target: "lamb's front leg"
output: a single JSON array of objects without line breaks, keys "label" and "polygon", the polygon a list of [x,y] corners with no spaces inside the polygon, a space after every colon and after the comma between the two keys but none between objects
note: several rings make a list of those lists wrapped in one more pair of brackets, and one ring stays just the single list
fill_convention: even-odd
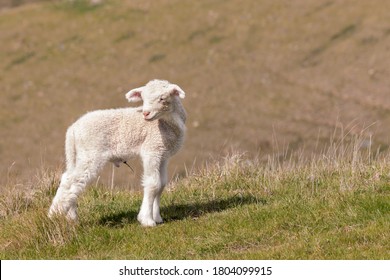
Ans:
[{"label": "lamb's front leg", "polygon": [[153,218],[153,205],[157,195],[160,191],[161,187],[161,181],[159,167],[159,162],[156,162],[156,158],[148,157],[143,158],[144,171],[143,180],[144,194],[142,203],[140,211],[137,218],[140,223],[144,226],[155,226],[156,222]]},{"label": "lamb's front leg", "polygon": [[153,218],[156,223],[163,223],[163,220],[160,214],[160,201],[161,195],[167,183],[168,179],[167,166],[168,168],[168,160],[165,160],[161,163],[160,168],[160,174],[161,186],[158,192],[154,201],[153,208]]},{"label": "lamb's front leg", "polygon": [[140,223],[144,226],[151,227],[156,226],[156,221],[154,221],[153,216],[153,203],[155,199],[157,191],[157,188],[154,187],[149,185],[149,186],[145,185],[144,188],[144,194],[142,203],[139,214],[138,214],[137,218]]}]

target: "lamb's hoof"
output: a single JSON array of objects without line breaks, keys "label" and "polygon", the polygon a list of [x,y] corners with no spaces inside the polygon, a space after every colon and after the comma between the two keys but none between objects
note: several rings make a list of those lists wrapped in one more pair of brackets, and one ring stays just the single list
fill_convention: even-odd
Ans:
[{"label": "lamb's hoof", "polygon": [[142,226],[147,227],[154,227],[156,226],[156,222],[152,219],[148,218],[145,218],[138,216],[138,220],[141,224]]},{"label": "lamb's hoof", "polygon": [[51,206],[49,210],[47,215],[48,217],[48,218],[52,219],[56,216],[61,215],[61,212],[58,207],[54,206]]},{"label": "lamb's hoof", "polygon": [[154,217],[154,221],[158,224],[162,224],[163,222],[163,220],[161,216],[157,216],[159,217]]},{"label": "lamb's hoof", "polygon": [[156,226],[156,222],[153,220],[145,220],[140,222],[142,226],[147,227],[154,227]]},{"label": "lamb's hoof", "polygon": [[50,209],[47,214],[47,216],[49,219],[53,219],[54,215],[55,215],[54,211],[50,211],[52,210]]},{"label": "lamb's hoof", "polygon": [[77,223],[78,221],[77,208],[72,208],[65,212],[58,206],[51,206],[49,210],[47,215],[49,219],[59,218],[61,217],[65,217],[68,222],[73,222]]},{"label": "lamb's hoof", "polygon": [[77,223],[78,221],[77,209],[73,209],[71,208],[68,212],[66,216],[66,218],[69,222],[73,222]]}]

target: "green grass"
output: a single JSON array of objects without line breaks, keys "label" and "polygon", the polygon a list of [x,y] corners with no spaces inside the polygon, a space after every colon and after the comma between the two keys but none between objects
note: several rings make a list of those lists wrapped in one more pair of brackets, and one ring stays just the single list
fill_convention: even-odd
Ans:
[{"label": "green grass", "polygon": [[287,160],[282,162],[271,159],[266,163],[250,161],[236,155],[215,163],[171,184],[163,196],[161,211],[166,223],[153,228],[144,228],[135,220],[141,201],[141,193],[110,190],[103,186],[92,186],[80,200],[79,207],[80,220],[78,224],[70,224],[60,218],[51,220],[46,217],[46,212],[55,191],[57,173],[42,171],[34,193],[28,196],[14,190],[1,196],[1,259],[385,259],[389,259],[390,197],[390,166],[387,159],[363,159],[359,152],[348,158],[325,157],[302,162]]},{"label": "green grass", "polygon": [[9,69],[15,65],[22,64],[31,58],[35,55],[34,52],[30,52],[25,54],[24,54],[19,57],[18,57],[11,61],[9,65],[5,68]]},{"label": "green grass", "polygon": [[72,1],[63,1],[54,5],[55,8],[73,13],[80,14],[84,14],[88,12],[94,11],[102,5],[102,3],[96,4],[91,4],[91,1],[87,0],[74,0]]}]

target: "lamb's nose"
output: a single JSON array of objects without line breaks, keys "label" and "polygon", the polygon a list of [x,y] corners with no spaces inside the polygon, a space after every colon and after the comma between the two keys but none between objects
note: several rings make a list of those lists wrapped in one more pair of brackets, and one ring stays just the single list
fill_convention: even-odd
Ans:
[{"label": "lamb's nose", "polygon": [[143,113],[144,117],[146,117],[151,113],[147,111],[146,111],[144,112]]}]

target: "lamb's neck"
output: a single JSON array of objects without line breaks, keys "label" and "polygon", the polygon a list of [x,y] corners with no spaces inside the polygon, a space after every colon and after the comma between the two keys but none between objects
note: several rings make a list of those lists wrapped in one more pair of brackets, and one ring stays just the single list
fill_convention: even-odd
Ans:
[{"label": "lamb's neck", "polygon": [[180,128],[178,129],[183,129],[184,131],[185,127],[186,117],[187,117],[186,112],[181,103],[180,100],[174,99],[173,102],[173,109],[172,113],[162,119],[171,126],[175,126]]}]

